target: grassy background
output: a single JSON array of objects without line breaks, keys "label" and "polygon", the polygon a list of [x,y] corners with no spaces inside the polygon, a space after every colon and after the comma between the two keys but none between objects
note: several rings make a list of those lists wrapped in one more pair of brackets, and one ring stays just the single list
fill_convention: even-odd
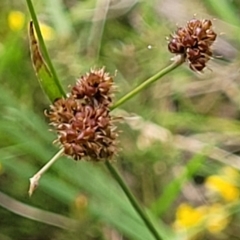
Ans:
[{"label": "grassy background", "polygon": [[[139,201],[144,206],[155,223],[163,239],[188,239],[196,230],[198,239],[240,239],[238,201],[230,202],[209,195],[204,182],[208,177],[219,173],[223,167],[228,166],[240,169],[240,113],[239,65],[240,35],[240,2],[223,0],[189,1],[159,0],[139,1],[135,0],[109,1],[46,0],[33,2],[40,21],[50,27],[54,34],[51,40],[46,40],[48,50],[61,81],[66,90],[81,75],[94,66],[105,66],[110,73],[117,74],[115,80],[118,90],[115,97],[118,99],[134,87],[169,64],[172,56],[168,51],[165,37],[174,31],[176,23],[183,24],[195,14],[200,18],[214,19],[214,30],[220,35],[214,45],[214,55],[222,57],[210,61],[203,74],[191,72],[186,64],[177,69],[115,111],[116,114],[126,116],[126,121],[119,126],[122,132],[120,142],[121,150],[115,164]],[[92,240],[119,239],[144,240],[153,238],[128,202],[121,190],[106,170],[103,164],[76,162],[67,158],[62,158],[44,175],[37,190],[31,199],[27,194],[29,179],[36,171],[54,155],[57,149],[52,143],[56,135],[48,131],[49,127],[42,111],[50,104],[39,86],[31,64],[28,39],[27,24],[30,19],[25,1],[0,1],[0,111],[0,206],[0,239],[40,239],[71,239]],[[173,225],[178,207],[183,201],[195,207],[219,203],[230,219],[227,227],[217,234],[211,234],[204,225],[190,232],[188,237],[185,231],[176,235]],[[9,24],[8,17],[12,11],[21,11],[25,17],[25,25],[20,31],[13,31]],[[237,178],[236,184],[238,188],[240,178]]]}]

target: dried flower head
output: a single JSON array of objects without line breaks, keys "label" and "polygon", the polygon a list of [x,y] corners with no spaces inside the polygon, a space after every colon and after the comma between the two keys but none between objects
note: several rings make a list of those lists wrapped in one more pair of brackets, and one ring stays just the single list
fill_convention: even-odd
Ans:
[{"label": "dried flower head", "polygon": [[218,35],[213,31],[212,26],[212,21],[204,19],[203,20],[193,19],[188,22],[186,26],[178,28],[176,32],[171,36],[168,44],[168,48],[171,53],[179,54],[183,55],[186,61],[188,61],[189,65],[192,70],[199,71],[203,70],[206,65],[207,61],[211,58],[212,54],[211,46],[215,40]]},{"label": "dried flower head", "polygon": [[106,73],[104,68],[100,68],[102,69],[96,70],[92,69],[89,73],[87,73],[78,80],[77,81],[76,85],[72,88],[71,94],[77,99],[83,99],[88,103],[92,103],[97,102],[98,104],[102,104],[108,107],[112,100],[113,80],[113,78],[107,72]]},{"label": "dried flower head", "polygon": [[55,141],[60,144],[64,149],[65,154],[71,156],[76,160],[79,160],[83,158],[91,159],[97,161],[105,159],[109,159],[117,152],[116,141],[118,134],[113,123],[114,119],[110,114],[109,105],[112,101],[111,94],[113,83],[113,79],[103,69],[97,70],[92,70],[80,79],[72,89],[71,92],[67,98],[62,98],[57,100],[50,106],[50,110],[45,114],[50,120],[50,124],[54,127],[58,134],[58,139]]}]

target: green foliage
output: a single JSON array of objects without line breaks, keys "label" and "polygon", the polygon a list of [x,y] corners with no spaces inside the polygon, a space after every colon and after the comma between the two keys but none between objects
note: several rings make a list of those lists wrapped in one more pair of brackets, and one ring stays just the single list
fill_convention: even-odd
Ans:
[{"label": "green foliage", "polygon": [[[217,234],[212,233],[202,224],[192,232],[199,234],[200,239],[239,239],[239,200],[228,203],[219,197],[208,195],[206,183],[209,175],[218,174],[225,165],[240,168],[239,159],[240,132],[239,123],[239,12],[239,1],[222,1],[216,5],[215,1],[186,1],[179,6],[173,1],[111,1],[104,15],[99,9],[100,2],[107,4],[108,1],[52,1],[34,2],[34,7],[40,21],[50,27],[54,33],[52,40],[45,40],[46,46],[60,81],[66,92],[78,77],[94,66],[106,66],[107,70],[113,74],[117,70],[115,81],[117,86],[116,101],[132,89],[168,65],[172,56],[168,51],[165,37],[174,31],[176,22],[184,23],[196,13],[199,18],[214,18],[214,30],[219,34],[223,32],[214,47],[214,54],[222,56],[226,61],[220,59],[209,61],[209,68],[202,75],[191,72],[185,64],[155,83],[121,106],[125,111],[114,110],[114,114],[127,116],[125,122],[119,126],[121,130],[120,143],[122,150],[114,163],[153,222],[162,239],[187,239],[186,235],[174,229],[175,214],[181,201],[193,206],[208,206],[218,201],[230,220],[228,226]],[[56,162],[41,179],[39,187],[32,197],[28,198],[27,193],[30,177],[59,150],[52,143],[56,135],[49,131],[43,112],[48,107],[48,103],[37,81],[31,62],[28,39],[28,23],[30,19],[25,1],[11,1],[2,0],[0,4],[0,80],[1,84],[0,93],[0,191],[8,195],[13,207],[7,209],[0,207],[0,239],[66,239],[97,240],[114,239],[139,240],[154,239],[118,185],[106,170],[104,164],[95,164],[88,162],[75,162],[71,159],[63,158]],[[53,227],[54,223],[44,223],[41,219],[41,210],[67,217],[77,222],[77,227],[74,231]],[[26,216],[16,216],[12,211],[17,201],[38,208],[37,221],[31,220],[30,213],[22,209]],[[15,10],[22,12],[25,17],[25,23],[17,30],[12,29],[8,17]],[[204,182],[198,185],[194,180],[197,176],[201,176]],[[0,205],[3,206],[3,199],[0,198]],[[239,178],[235,184],[239,187]]]}]

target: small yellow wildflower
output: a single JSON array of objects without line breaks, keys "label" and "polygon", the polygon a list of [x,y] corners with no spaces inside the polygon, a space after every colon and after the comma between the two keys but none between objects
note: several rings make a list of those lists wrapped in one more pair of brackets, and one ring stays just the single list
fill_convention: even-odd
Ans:
[{"label": "small yellow wildflower", "polygon": [[39,23],[40,29],[44,40],[49,41],[54,39],[55,37],[55,32],[53,28],[43,23]]},{"label": "small yellow wildflower", "polygon": [[219,175],[213,175],[209,177],[208,177],[205,184],[207,188],[218,193],[225,201],[235,201],[239,199],[240,192],[238,188],[232,183],[228,181],[226,177]]},{"label": "small yellow wildflower", "polygon": [[209,214],[207,218],[206,226],[209,232],[213,234],[219,233],[220,232],[226,228],[230,221],[230,219],[227,215],[227,214],[224,210],[223,206],[219,204],[215,204],[209,207]]},{"label": "small yellow wildflower", "polygon": [[191,206],[185,203],[182,203],[178,208],[176,214],[176,219],[175,224],[174,224],[177,229],[182,229],[187,228],[194,227],[202,223],[206,213],[206,208],[204,207],[194,208]]},{"label": "small yellow wildflower", "polygon": [[[8,22],[9,28],[13,31],[18,31],[22,29],[24,25],[25,21],[25,16],[23,12],[17,11],[11,11],[8,16]],[[49,41],[54,39],[55,37],[55,31],[49,26],[45,24],[40,22],[39,24],[42,35],[44,40]]]},{"label": "small yellow wildflower", "polygon": [[25,21],[25,17],[24,13],[23,13],[19,11],[11,11],[8,16],[8,24],[9,28],[13,31],[18,31],[22,29],[24,25]]},{"label": "small yellow wildflower", "polygon": [[178,230],[189,230],[192,228],[201,227],[202,230],[207,229],[210,233],[215,234],[219,233],[226,228],[230,221],[230,219],[227,215],[227,213],[224,209],[222,205],[218,204],[214,204],[210,206],[202,206],[195,208],[194,208],[188,204],[184,203],[179,206],[176,213],[176,219],[174,223],[174,227]]}]

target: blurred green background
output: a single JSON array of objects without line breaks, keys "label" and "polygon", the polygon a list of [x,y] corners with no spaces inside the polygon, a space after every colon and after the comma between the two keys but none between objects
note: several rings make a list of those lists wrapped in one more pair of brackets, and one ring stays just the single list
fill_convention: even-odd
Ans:
[{"label": "blurred green background", "polygon": [[[117,70],[115,80],[117,91],[114,99],[118,99],[143,81],[169,64],[173,56],[168,52],[166,38],[176,29],[176,24],[183,25],[196,14],[196,18],[204,18],[211,19],[218,37],[213,47],[215,59],[211,60],[202,74],[192,72],[185,63],[112,113],[126,118],[119,126],[121,133],[119,147],[119,154],[114,163],[137,198],[152,218],[163,239],[240,239],[240,216],[239,211],[240,179],[238,171],[240,167],[240,66],[240,1],[236,0],[180,0],[150,0],[146,1],[130,0],[45,0],[33,2],[48,50],[61,82],[66,90],[83,74],[91,68],[104,66],[113,76]],[[30,199],[27,194],[30,177],[59,150],[51,143],[56,137],[54,133],[48,131],[49,127],[43,111],[48,108],[49,103],[37,81],[31,62],[29,48],[27,27],[30,17],[25,1],[0,0],[0,111],[0,240],[78,239],[83,240],[143,240],[154,239],[130,205],[123,193],[102,164],[81,161],[77,162],[67,158],[60,158],[42,178],[39,187]]]}]

